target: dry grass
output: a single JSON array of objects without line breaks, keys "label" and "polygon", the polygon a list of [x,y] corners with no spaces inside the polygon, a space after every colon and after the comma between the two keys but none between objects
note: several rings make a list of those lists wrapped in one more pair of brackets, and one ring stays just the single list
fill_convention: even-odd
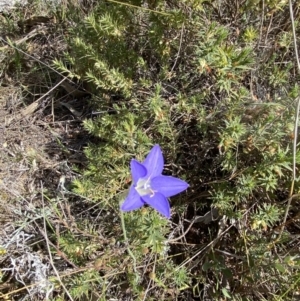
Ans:
[{"label": "dry grass", "polygon": [[[86,134],[82,129],[80,116],[87,112],[86,102],[75,97],[67,91],[61,83],[64,77],[52,69],[51,62],[53,58],[64,50],[66,46],[53,18],[38,18],[25,7],[23,11],[25,19],[21,18],[19,14],[6,16],[1,21],[4,25],[13,24],[14,28],[12,32],[7,32],[10,41],[2,39],[1,48],[0,127],[0,245],[5,249],[0,256],[0,265],[2,270],[0,290],[0,296],[19,300],[28,293],[33,298],[39,298],[53,290],[44,277],[49,265],[44,263],[48,261],[40,251],[33,247],[39,239],[48,239],[41,225],[41,221],[47,214],[42,212],[44,194],[49,198],[56,198],[64,188],[68,186],[77,174],[73,170],[74,166],[82,166],[86,163],[83,154],[83,146],[87,144]],[[69,204],[61,204],[60,208],[67,220],[75,220],[71,215]],[[59,219],[56,224],[62,223],[62,227],[71,227],[67,221],[63,221],[59,215],[52,213],[52,218]],[[31,262],[35,262],[36,266],[32,267]],[[73,114],[80,111],[80,115]],[[32,287],[29,283],[36,283]]]},{"label": "dry grass", "polygon": [[[70,192],[72,180],[81,176],[75,171],[87,164],[82,150],[92,139],[83,129],[81,121],[91,113],[86,99],[89,95],[86,90],[81,90],[51,67],[53,59],[68,48],[63,38],[69,24],[60,24],[56,17],[39,17],[30,7],[23,10],[24,16],[9,16],[13,29],[6,33],[11,42],[6,39],[0,41],[1,86],[0,91],[0,243],[6,251],[0,249],[0,267],[3,271],[0,287],[0,298],[5,296],[14,300],[20,300],[25,296],[30,296],[34,300],[41,300],[56,290],[45,277],[46,269],[52,269],[58,281],[93,268],[106,271],[108,275],[115,272],[104,255],[106,246],[121,253],[125,252],[125,246],[115,247],[114,237],[102,236],[105,230],[99,221],[102,213],[87,206],[84,199]],[[174,227],[178,236],[169,240],[173,254],[185,254],[186,258],[178,257],[178,264],[196,272],[201,269],[205,257],[212,249],[225,260],[229,267],[233,268],[238,260],[246,261],[247,254],[221,253],[221,249],[228,250],[235,242],[239,226],[215,221],[209,224],[198,223],[192,224],[183,219]],[[278,42],[283,43],[284,32],[290,32],[291,26],[288,15],[288,7],[284,7],[283,13],[265,12],[255,21],[260,24],[258,44],[256,49],[262,62],[254,68],[248,83],[255,103],[271,102],[277,87],[268,90],[263,75],[263,67],[279,48]],[[86,260],[83,267],[71,260],[63,251],[58,242],[59,238],[69,231],[75,236],[81,236],[86,238],[91,248],[95,248],[93,255]],[[257,300],[265,293],[273,293],[276,289],[270,283],[262,284],[258,280],[247,290],[241,281],[239,294],[247,296],[249,290]],[[232,10],[232,21],[229,25],[238,37],[244,21],[234,6],[228,7],[215,7],[215,14],[223,15],[222,9]],[[253,122],[264,113],[257,105],[244,119],[248,122]],[[246,210],[240,221],[246,230],[251,228],[250,221],[251,207]],[[297,220],[289,215],[288,232],[298,232]],[[195,188],[193,197],[207,199],[210,193],[199,191]],[[82,223],[94,227],[97,235],[91,236],[89,231],[81,228]],[[210,294],[216,280],[212,277],[207,280],[211,288],[202,288]],[[293,53],[288,51],[283,55],[282,60],[293,61]],[[195,153],[201,153],[202,146],[195,137]],[[74,245],[74,251],[79,258],[84,252]],[[188,168],[193,169],[199,162],[195,155],[195,160]],[[295,235],[294,249],[299,247],[299,239]],[[295,20],[299,15],[299,7],[295,7],[294,14]],[[239,265],[236,271],[243,275],[243,265]],[[296,67],[290,69],[290,76],[297,74]],[[191,209],[187,214],[194,219],[195,212]],[[30,261],[35,261],[37,269],[30,266]],[[184,27],[182,27],[180,39],[184,39]],[[201,214],[210,210],[203,206]],[[58,255],[51,259],[51,250]],[[93,294],[96,301],[99,297],[98,293]],[[201,284],[194,286],[200,290]]]}]

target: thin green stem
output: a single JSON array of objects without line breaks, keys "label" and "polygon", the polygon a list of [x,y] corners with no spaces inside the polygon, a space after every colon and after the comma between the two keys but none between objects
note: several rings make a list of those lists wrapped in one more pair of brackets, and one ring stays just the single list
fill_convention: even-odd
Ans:
[{"label": "thin green stem", "polygon": [[129,246],[128,241],[128,240],[126,232],[125,224],[123,211],[120,211],[121,222],[123,233],[124,238],[125,242],[127,245],[127,249],[128,253],[131,257],[133,261],[133,269],[135,273],[136,279],[136,283],[140,282],[139,281],[139,276],[136,265],[136,259]]}]

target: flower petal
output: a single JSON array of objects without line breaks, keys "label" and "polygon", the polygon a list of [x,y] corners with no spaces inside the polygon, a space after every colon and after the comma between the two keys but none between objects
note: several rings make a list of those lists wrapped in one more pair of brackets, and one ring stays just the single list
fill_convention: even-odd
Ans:
[{"label": "flower petal", "polygon": [[146,195],[141,198],[146,202],[144,203],[146,203],[155,209],[160,213],[165,216],[165,217],[170,218],[170,206],[169,202],[166,197],[165,197],[160,193],[155,193],[154,195],[150,196],[151,195]]},{"label": "flower petal", "polygon": [[140,178],[141,178],[145,177],[147,173],[147,169],[139,162],[134,159],[132,159],[131,162],[131,172],[133,180],[134,183],[136,184]]},{"label": "flower petal", "polygon": [[160,193],[166,197],[169,197],[177,194],[187,189],[189,186],[186,182],[180,179],[170,176],[157,176],[151,180],[151,189]]},{"label": "flower petal", "polygon": [[154,177],[161,175],[163,170],[164,164],[164,159],[159,145],[155,145],[151,150],[144,161],[143,164],[146,168],[148,172],[147,175],[147,176]]},{"label": "flower petal", "polygon": [[145,204],[137,192],[134,186],[132,185],[130,189],[129,193],[127,197],[121,206],[121,210],[126,211],[134,210],[139,208]]}]

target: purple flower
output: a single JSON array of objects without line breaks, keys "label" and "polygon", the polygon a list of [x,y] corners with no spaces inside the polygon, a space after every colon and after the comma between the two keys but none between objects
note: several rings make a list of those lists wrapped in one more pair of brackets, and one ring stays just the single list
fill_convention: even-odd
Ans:
[{"label": "purple flower", "polygon": [[147,156],[143,163],[141,163],[133,159],[131,161],[131,171],[133,182],[128,195],[124,202],[121,206],[121,210],[128,211],[137,209],[146,204],[151,206],[167,218],[170,218],[170,206],[167,198],[177,194],[187,189],[189,185],[186,182],[171,176],[166,176],[162,175],[164,164],[163,156],[159,145],[155,145]]}]

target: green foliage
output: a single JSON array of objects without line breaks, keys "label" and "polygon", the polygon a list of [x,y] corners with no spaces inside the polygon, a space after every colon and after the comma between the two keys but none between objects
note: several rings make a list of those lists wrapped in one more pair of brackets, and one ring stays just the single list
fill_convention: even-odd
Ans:
[{"label": "green foliage", "polygon": [[[55,67],[65,75],[85,82],[93,95],[90,101],[96,116],[85,120],[84,127],[96,139],[86,147],[85,154],[89,163],[81,178],[74,181],[74,192],[96,203],[102,212],[108,213],[102,219],[106,235],[130,247],[133,257],[126,252],[116,255],[112,244],[105,249],[103,275],[111,280],[107,286],[118,287],[122,281],[128,285],[133,296],[142,300],[165,300],[186,299],[185,291],[217,300],[224,298],[235,300],[257,300],[257,295],[263,300],[276,300],[282,296],[291,301],[294,293],[288,290],[287,263],[282,262],[291,248],[282,235],[278,238],[277,226],[283,221],[285,201],[289,194],[292,174],[292,134],[294,123],[294,97],[298,95],[297,80],[293,70],[292,37],[290,30],[269,32],[265,29],[274,16],[285,19],[283,1],[266,1],[262,20],[257,21],[257,12],[262,10],[257,1],[246,1],[234,10],[228,0],[221,9],[212,1],[179,1],[175,3],[163,1],[129,1],[126,5],[106,2],[99,3],[70,29],[68,39],[69,49],[64,58],[54,61]],[[172,200],[173,224],[165,220],[149,207],[125,214],[126,233],[129,241],[124,241],[119,220],[119,207],[131,183],[129,165],[131,157],[142,161],[154,143],[161,144],[166,159],[165,174],[186,178],[192,189]],[[213,220],[208,225],[201,223],[195,224],[197,235],[184,235],[180,245],[172,245],[173,235],[180,236],[186,220],[206,213],[209,205],[218,210],[219,218],[223,216],[219,229]],[[82,238],[73,241],[62,235],[60,242],[66,253],[75,258],[70,247],[79,245],[83,253],[86,247]],[[298,269],[289,268],[289,275],[298,282]],[[83,287],[81,292],[72,291],[78,298],[89,291]],[[99,285],[99,289],[108,292],[110,288]],[[295,184],[295,193],[300,189],[298,180]],[[260,284],[263,275],[266,285]],[[233,24],[240,30],[232,30]],[[272,45],[276,39],[279,45]]]}]

